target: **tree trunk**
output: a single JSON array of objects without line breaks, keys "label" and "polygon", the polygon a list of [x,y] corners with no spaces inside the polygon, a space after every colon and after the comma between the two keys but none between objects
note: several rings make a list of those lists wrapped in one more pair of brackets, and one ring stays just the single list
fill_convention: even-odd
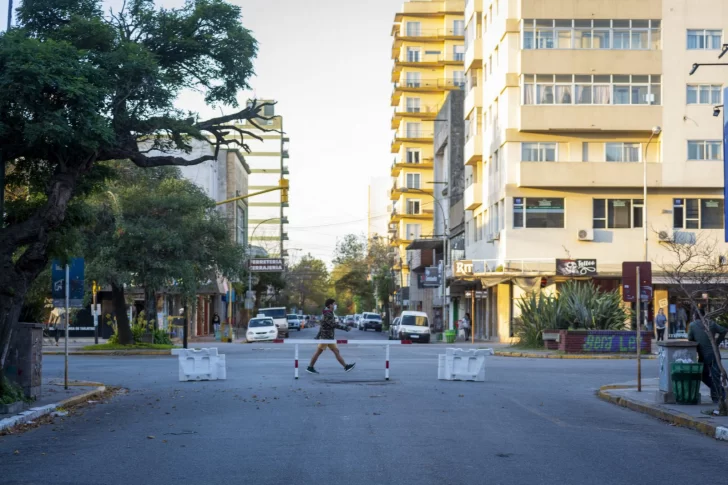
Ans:
[{"label": "tree trunk", "polygon": [[145,286],[145,321],[153,323],[149,328],[158,329],[158,323],[156,319],[156,291],[152,288]]},{"label": "tree trunk", "polygon": [[112,282],[111,286],[112,290],[112,303],[116,319],[117,327],[118,343],[122,345],[130,345],[134,343],[127,312],[124,289],[123,285],[118,286]]}]

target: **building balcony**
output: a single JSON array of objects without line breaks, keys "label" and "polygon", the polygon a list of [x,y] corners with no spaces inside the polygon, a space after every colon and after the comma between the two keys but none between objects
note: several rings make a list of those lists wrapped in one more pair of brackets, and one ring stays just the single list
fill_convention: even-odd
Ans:
[{"label": "building balcony", "polygon": [[[643,188],[643,163],[627,162],[521,162],[519,173],[519,187],[554,188],[583,188],[587,187],[602,188]],[[659,163],[647,163],[648,186],[657,187],[662,185],[662,175],[663,165]]]},{"label": "building balcony", "polygon": [[477,208],[482,205],[483,194],[482,189],[482,183],[472,183],[471,185],[465,188],[463,196],[464,200],[464,208],[467,210],[473,210]]},{"label": "building balcony", "polygon": [[441,42],[447,40],[457,41],[464,40],[464,29],[445,28],[431,29],[424,29],[408,28],[406,24],[395,24],[392,30],[392,34],[394,38],[392,48],[393,58],[397,58],[403,42],[407,41],[412,42]]},{"label": "building balcony", "polygon": [[606,106],[596,105],[522,105],[520,109],[520,130],[528,132],[589,132],[612,131],[616,132],[635,131],[650,132],[653,126],[661,126],[662,114],[662,106],[654,105],[610,105]]},{"label": "building balcony", "polygon": [[390,200],[395,201],[399,200],[400,196],[401,197],[402,193],[401,189],[396,182],[395,182],[391,188],[390,187],[389,194]]},{"label": "building balcony", "polygon": [[392,211],[390,217],[390,221],[394,223],[398,223],[402,221],[429,221],[433,220],[434,216],[434,210],[430,209],[426,209],[418,213],[409,213],[405,212],[403,213],[396,210]]},{"label": "building balcony", "polygon": [[447,91],[455,90],[464,88],[465,83],[464,79],[443,78],[412,80],[408,80],[398,72],[392,75],[393,89],[391,97],[391,106],[397,107],[400,103],[402,93],[443,93]]},{"label": "building balcony", "polygon": [[[476,38],[473,43],[469,45],[464,55],[464,69],[466,72],[472,69],[482,67],[483,63],[483,39]],[[532,72],[538,72],[537,70]]]},{"label": "building balcony", "polygon": [[657,74],[662,72],[662,50],[574,49],[527,49],[521,51],[521,72],[526,73],[572,74],[579,73],[641,75]]},{"label": "building balcony", "polygon": [[428,104],[415,107],[411,106],[403,106],[404,102],[400,102],[394,109],[394,110],[391,122],[391,128],[396,130],[399,129],[402,119],[427,120],[433,120],[436,118],[440,108],[440,104]]},{"label": "building balcony", "polygon": [[478,134],[471,136],[466,140],[464,150],[464,160],[466,165],[472,165],[476,164],[481,161],[483,156],[482,139],[482,135]]},{"label": "building balcony", "polygon": [[462,66],[465,59],[464,54],[457,54],[453,52],[440,53],[436,54],[422,54],[418,56],[409,56],[405,50],[401,49],[400,55],[395,58],[393,70],[396,74],[406,67],[415,68],[436,68],[446,66]]},{"label": "building balcony", "polygon": [[403,143],[428,144],[432,145],[434,141],[434,132],[428,131],[401,131],[396,132],[391,147],[391,152],[395,154],[399,152]]},{"label": "building balcony", "polygon": [[483,0],[466,0],[465,5],[464,15],[465,24],[467,25],[469,21],[475,13],[482,13],[483,9]]},{"label": "building balcony", "polygon": [[474,109],[478,108],[482,108],[483,104],[483,89],[479,86],[475,86],[467,92],[464,101],[464,113],[466,116],[471,113]]},{"label": "building balcony", "polygon": [[414,169],[418,170],[425,169],[430,170],[434,168],[434,160],[431,158],[424,158],[421,163],[417,163],[399,162],[395,159],[391,167],[391,176],[396,177],[400,174],[402,169]]}]

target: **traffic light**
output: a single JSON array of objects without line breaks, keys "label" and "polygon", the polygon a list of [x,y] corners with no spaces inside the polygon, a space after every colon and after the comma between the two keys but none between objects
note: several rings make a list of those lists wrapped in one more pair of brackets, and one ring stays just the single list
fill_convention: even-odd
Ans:
[{"label": "traffic light", "polygon": [[288,203],[289,199],[288,200],[289,181],[288,179],[282,178],[279,181],[279,186],[281,189],[281,202],[284,203]]}]

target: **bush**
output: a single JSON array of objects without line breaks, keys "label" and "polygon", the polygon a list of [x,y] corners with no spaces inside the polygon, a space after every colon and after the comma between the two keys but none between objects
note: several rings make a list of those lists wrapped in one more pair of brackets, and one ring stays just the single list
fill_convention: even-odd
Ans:
[{"label": "bush", "polygon": [[[145,320],[144,310],[131,323],[131,331],[134,344],[142,343],[144,334],[151,332],[153,336],[153,343],[157,344],[172,345],[171,339],[165,330],[153,328],[153,320]],[[112,328],[113,332],[112,336],[108,339],[107,343],[116,345],[118,342],[118,329],[116,321],[111,315],[107,314],[106,318],[108,323]]]},{"label": "bush", "polygon": [[11,404],[20,401],[28,401],[23,392],[22,388],[18,385],[12,382],[5,376],[0,376],[1,381],[0,384],[0,404]]},{"label": "bush", "polygon": [[564,300],[571,325],[574,329],[623,330],[630,315],[621,303],[621,297],[617,291],[609,292],[601,292],[598,287],[591,283],[583,283],[575,281],[568,281],[560,290],[559,298]]},{"label": "bush", "polygon": [[519,339],[522,346],[538,348],[543,346],[543,331],[547,329],[561,329],[568,328],[569,320],[563,300],[553,296],[530,293],[528,297],[518,300],[517,304],[521,314],[520,318],[515,321],[515,334]]}]

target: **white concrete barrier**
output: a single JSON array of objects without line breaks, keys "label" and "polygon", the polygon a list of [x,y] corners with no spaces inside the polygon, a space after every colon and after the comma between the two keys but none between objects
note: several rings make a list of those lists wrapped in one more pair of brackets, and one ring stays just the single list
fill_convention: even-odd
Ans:
[{"label": "white concrete barrier", "polygon": [[493,349],[472,349],[468,350],[448,348],[445,354],[438,355],[438,379],[443,380],[457,380],[483,382],[485,379],[485,359],[486,355],[494,355]]},{"label": "white concrete barrier", "polygon": [[179,366],[179,380],[183,382],[188,381],[213,380],[222,380],[226,379],[226,364],[225,355],[218,355],[217,348],[205,348],[201,349],[182,349],[178,352]]}]

